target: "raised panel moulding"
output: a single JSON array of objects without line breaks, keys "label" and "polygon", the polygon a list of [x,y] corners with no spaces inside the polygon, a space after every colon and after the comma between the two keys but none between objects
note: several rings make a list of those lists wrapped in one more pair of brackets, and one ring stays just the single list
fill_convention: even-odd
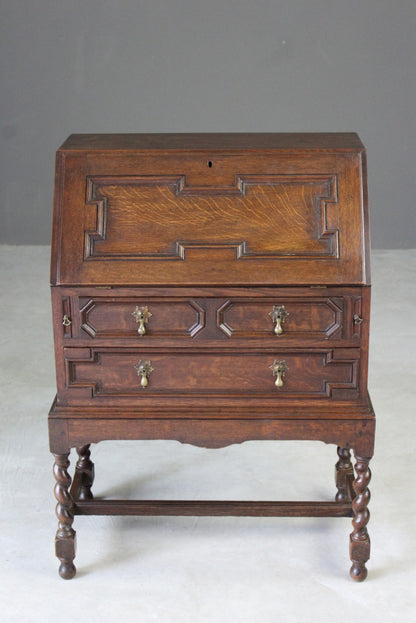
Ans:
[{"label": "raised panel moulding", "polygon": [[286,175],[236,175],[234,186],[202,187],[187,186],[185,176],[141,176],[117,177],[111,176],[87,177],[84,231],[84,260],[187,260],[187,250],[204,249],[230,249],[237,260],[286,258],[284,259],[339,259],[338,199],[336,175]]},{"label": "raised panel moulding", "polygon": [[[247,334],[263,333],[269,335],[271,331],[272,321],[266,323],[262,320],[268,320],[267,316],[261,316],[258,303],[249,298],[228,300],[217,309],[217,327],[227,336],[243,336]],[[342,325],[343,308],[338,305],[334,300],[328,297],[321,298],[315,297],[312,304],[310,299],[293,299],[285,297],[283,301],[289,310],[294,306],[308,310],[321,308],[322,312],[320,316],[320,326],[316,327],[310,326],[303,329],[296,325],[292,327],[289,321],[285,327],[284,336],[293,335],[298,337],[299,335],[324,336],[328,338],[341,329]],[[259,327],[253,328],[248,319],[243,314],[251,308],[255,311],[256,317],[262,319]],[[274,298],[263,305],[271,309],[279,298]],[[228,317],[236,309],[241,312],[234,321]],[[323,321],[325,312],[330,315],[326,325]]]},{"label": "raised panel moulding", "polygon": [[[92,338],[101,337],[132,337],[137,338],[137,324],[131,317],[131,311],[141,300],[124,297],[98,297],[94,298],[80,299],[80,309],[81,329]],[[157,314],[160,310],[161,304],[165,309],[165,319],[167,306],[172,310],[170,324],[167,320],[164,326],[160,327],[160,323],[153,335],[157,337],[164,336],[188,336],[193,337],[205,327],[205,310],[193,299],[186,300],[170,298],[156,299],[147,297],[146,301]],[[179,320],[180,326],[172,327],[172,320]],[[149,326],[147,334],[152,336],[152,326]],[[98,320],[94,318],[94,312],[98,312]],[[100,312],[108,315],[100,317]],[[129,322],[125,322],[126,316]],[[117,308],[114,312],[112,308]]]},{"label": "raised panel moulding", "polygon": [[[167,396],[173,401],[177,398],[195,395],[212,399],[222,397],[247,398],[259,396],[276,400],[292,397],[309,397],[334,398],[334,392],[345,392],[339,398],[348,398],[349,392],[359,390],[357,349],[344,349],[341,353],[333,349],[320,349],[300,353],[296,350],[286,349],[278,354],[287,362],[289,372],[285,378],[285,389],[278,393],[269,373],[269,365],[277,355],[272,351],[265,356],[250,352],[234,354],[222,353],[220,358],[224,373],[216,376],[211,372],[219,366],[216,351],[201,356],[198,352],[189,353],[166,349],[162,354],[157,350],[148,350],[146,356],[151,362],[153,372],[149,386],[144,392],[136,378],[135,365],[142,355],[139,349],[126,349],[122,354],[110,348],[77,349],[66,349],[65,355],[66,377],[66,390],[90,389],[89,398],[113,397],[118,399],[140,397],[145,402],[150,395]],[[231,378],[232,390],[226,387]],[[257,374],[252,374],[254,368]]]}]

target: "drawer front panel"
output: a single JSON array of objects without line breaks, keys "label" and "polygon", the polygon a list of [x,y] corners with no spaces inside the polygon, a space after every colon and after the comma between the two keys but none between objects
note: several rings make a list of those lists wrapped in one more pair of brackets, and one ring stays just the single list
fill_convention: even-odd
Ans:
[{"label": "drawer front panel", "polygon": [[[195,335],[205,326],[205,312],[196,301],[171,299],[108,297],[80,297],[79,301],[81,334],[99,338],[109,337],[114,338],[120,337],[137,339],[141,337],[191,337]],[[141,323],[141,317],[145,314],[145,321]],[[144,335],[138,334],[140,329]]]},{"label": "drawer front panel", "polygon": [[344,301],[343,297],[331,298],[326,297],[309,299],[276,297],[268,300],[238,299],[229,299],[218,311],[218,323],[221,330],[228,336],[237,338],[264,337],[274,336],[281,341],[285,341],[285,338],[338,338],[343,337],[343,323]]},{"label": "drawer front panel", "polygon": [[246,296],[233,296],[232,288],[227,290],[232,294],[228,299],[225,292],[212,289],[190,291],[188,295],[179,291],[176,296],[173,287],[165,295],[152,291],[117,288],[105,294],[91,288],[73,290],[57,288],[54,292],[59,330],[65,342],[73,339],[84,341],[97,338],[111,346],[117,339],[142,347],[175,345],[192,348],[194,337],[202,348],[209,348],[214,340],[224,348],[255,346],[279,347],[283,346],[302,347],[306,342],[318,346],[320,342],[335,342],[343,340],[345,346],[355,346],[361,338],[362,306],[360,292],[355,291],[347,292],[334,288],[324,296],[299,287],[299,292],[279,289],[266,289],[265,294],[245,289]]},{"label": "drawer front panel", "polygon": [[[54,253],[59,259],[59,274],[53,275],[53,284],[184,285],[256,285],[342,284],[364,284],[366,280],[361,233],[366,208],[363,204],[361,155],[352,153],[319,152],[296,154],[287,151],[258,154],[243,153],[187,152],[148,154],[111,153],[95,155],[68,153],[62,163],[61,184],[57,188],[55,210],[60,230],[54,238],[59,244]],[[65,231],[71,232],[70,236],[62,236]]]},{"label": "drawer front panel", "polygon": [[[343,399],[357,396],[359,380],[358,371],[359,349],[330,349],[300,353],[291,351],[261,353],[251,352],[232,354],[217,352],[206,354],[195,352],[171,352],[131,350],[117,351],[110,349],[78,348],[65,348],[66,376],[66,390],[76,400],[77,395],[82,398],[133,398],[146,402],[148,397],[162,395],[170,397],[196,395],[211,398],[224,396],[242,398],[246,396],[273,397],[277,400],[282,397]],[[272,372],[278,363],[284,367],[284,373],[281,377],[281,387],[276,387],[277,375]],[[143,388],[140,364],[147,366],[147,386]]]}]

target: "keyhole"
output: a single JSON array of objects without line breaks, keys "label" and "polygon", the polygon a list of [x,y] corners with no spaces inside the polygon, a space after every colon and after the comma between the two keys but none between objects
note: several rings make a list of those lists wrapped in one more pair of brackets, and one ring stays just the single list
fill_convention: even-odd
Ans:
[{"label": "keyhole", "polygon": [[209,160],[208,163],[207,162],[209,168],[212,168],[213,164],[213,161],[211,160]]}]

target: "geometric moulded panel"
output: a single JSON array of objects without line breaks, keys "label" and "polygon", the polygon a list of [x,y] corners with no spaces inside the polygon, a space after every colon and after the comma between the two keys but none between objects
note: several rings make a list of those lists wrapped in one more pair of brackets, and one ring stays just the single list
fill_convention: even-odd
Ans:
[{"label": "geometric moulded panel", "polygon": [[[175,400],[193,395],[213,401],[221,397],[246,398],[255,397],[278,401],[290,397],[306,398],[347,399],[358,395],[358,349],[319,349],[309,352],[299,352],[286,349],[277,353],[260,353],[249,351],[239,354],[223,352],[187,352],[170,349],[162,353],[158,350],[126,349],[122,352],[108,348],[66,348],[65,352],[66,368],[66,388],[77,400],[77,390],[81,391],[79,395],[82,403],[83,398],[97,400],[105,397],[123,401],[131,399],[145,403],[150,396],[157,396],[172,400],[172,409]],[[287,363],[287,370],[282,388],[276,389],[270,366],[277,357]],[[146,389],[141,386],[136,367],[139,361],[145,359],[151,363],[152,369]]]},{"label": "geometric moulded panel", "polygon": [[95,296],[93,297],[80,297],[79,301],[82,331],[92,338],[131,338],[137,341],[138,335],[138,325],[133,313],[136,308],[146,305],[151,315],[145,329],[146,341],[150,338],[169,337],[194,337],[205,325],[205,312],[193,299],[186,300],[166,297],[162,299],[151,297],[117,297]]},{"label": "geometric moulded panel", "polygon": [[286,315],[279,341],[289,338],[341,338],[343,326],[344,299],[325,297],[304,298],[298,297],[294,298],[276,296],[276,298],[264,300],[243,299],[228,299],[217,311],[217,324],[221,331],[230,337],[243,337],[247,338],[256,336],[265,338],[273,335],[274,324],[269,312],[276,306],[283,305]]},{"label": "geometric moulded panel", "polygon": [[185,176],[87,177],[84,235],[84,260],[126,259],[143,260],[185,260],[188,249],[230,248],[235,253],[235,259],[272,259],[339,258],[338,213],[336,175],[299,175],[236,176],[234,187],[187,187]]}]

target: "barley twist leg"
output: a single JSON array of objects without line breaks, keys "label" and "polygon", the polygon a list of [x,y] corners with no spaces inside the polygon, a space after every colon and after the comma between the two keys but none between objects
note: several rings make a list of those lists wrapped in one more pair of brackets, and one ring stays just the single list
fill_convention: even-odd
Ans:
[{"label": "barley twist leg", "polygon": [[356,496],[352,502],[352,507],[354,515],[352,521],[353,531],[350,536],[350,556],[352,563],[350,574],[355,581],[363,581],[367,576],[367,570],[365,564],[368,560],[370,556],[370,540],[367,529],[370,514],[367,507],[370,500],[370,492],[368,487],[371,477],[371,472],[369,468],[369,464],[370,458],[362,457],[356,455],[356,462],[355,466],[356,476],[353,486]]},{"label": "barley twist leg", "polygon": [[57,501],[56,510],[56,514],[58,521],[58,528],[55,539],[55,547],[56,555],[60,562],[59,573],[62,578],[67,579],[72,579],[77,571],[73,563],[75,557],[76,545],[76,534],[72,527],[74,518],[73,511],[73,501],[69,491],[71,483],[71,478],[67,470],[70,464],[69,458],[69,453],[64,454],[54,454],[55,460],[53,471],[56,481],[54,492]]}]

